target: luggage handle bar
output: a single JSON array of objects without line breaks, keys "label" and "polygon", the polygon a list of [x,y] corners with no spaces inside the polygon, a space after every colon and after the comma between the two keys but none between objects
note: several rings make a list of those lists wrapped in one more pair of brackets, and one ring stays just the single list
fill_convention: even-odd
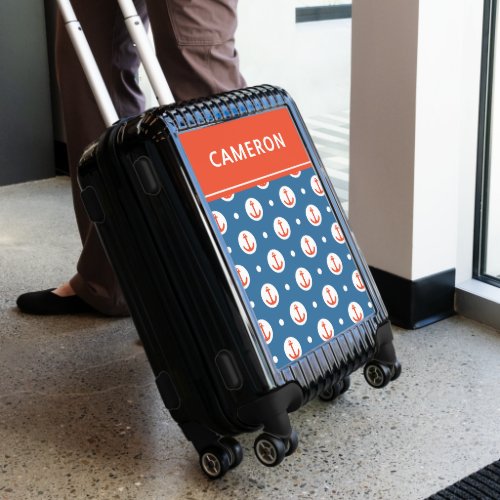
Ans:
[{"label": "luggage handle bar", "polygon": [[171,95],[168,84],[160,65],[143,23],[132,0],[118,0],[124,19],[126,25],[130,35],[137,48],[140,59],[146,71],[148,78],[160,105],[166,105],[171,103]]},{"label": "luggage handle bar", "polygon": [[[80,23],[77,19],[70,0],[57,0],[58,6],[61,13],[69,35],[92,91],[105,124],[108,127],[116,122],[119,118]],[[169,87],[147,34],[145,28],[132,0],[118,0],[129,33],[138,50],[140,59],[144,66],[149,80],[158,100],[161,105],[168,104],[170,100]]]}]

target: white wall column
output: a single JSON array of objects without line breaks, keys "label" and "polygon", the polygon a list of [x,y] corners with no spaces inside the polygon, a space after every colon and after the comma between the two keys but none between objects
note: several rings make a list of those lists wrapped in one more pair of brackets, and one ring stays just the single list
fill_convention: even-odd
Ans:
[{"label": "white wall column", "polygon": [[[481,7],[475,2],[475,12],[471,16],[471,0],[376,0],[354,0],[352,54],[350,218],[353,229],[374,273],[390,311],[403,326],[418,327],[452,313],[456,270],[462,266],[460,259],[463,254],[457,245],[459,233],[463,244],[472,246],[472,217],[464,217],[462,204],[473,205],[477,120],[481,31]],[[464,190],[463,178],[467,175],[473,179]]]},{"label": "white wall column", "polygon": [[353,0],[351,100],[350,173],[349,215],[352,227],[370,265],[406,278],[411,279],[413,227],[413,197],[415,138],[415,116],[418,22],[418,0]]}]

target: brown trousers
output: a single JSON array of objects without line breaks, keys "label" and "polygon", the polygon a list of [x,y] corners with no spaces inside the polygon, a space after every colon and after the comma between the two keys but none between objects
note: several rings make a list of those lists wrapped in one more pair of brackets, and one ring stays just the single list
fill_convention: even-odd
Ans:
[{"label": "brown trousers", "polygon": [[[234,45],[234,35],[237,24],[237,0],[134,0],[145,25],[151,23],[157,54],[175,100],[184,100],[242,87],[245,82],[239,71],[239,60]],[[62,21],[59,16],[56,41],[56,64],[63,109],[75,213],[83,247],[77,266],[77,274],[69,281],[77,295],[104,314],[115,316],[128,315],[128,309],[116,278],[104,252],[94,227],[88,219],[79,194],[76,171],[80,156],[84,148],[102,133],[104,125],[92,94]],[[138,114],[144,109],[144,98],[137,84],[138,57],[127,31],[116,0],[73,0],[72,4],[88,40],[120,117]]]}]

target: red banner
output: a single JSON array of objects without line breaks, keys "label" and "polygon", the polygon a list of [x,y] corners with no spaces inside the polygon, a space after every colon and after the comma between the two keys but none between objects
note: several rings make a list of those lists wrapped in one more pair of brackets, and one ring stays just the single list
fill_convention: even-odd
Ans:
[{"label": "red banner", "polygon": [[237,119],[180,134],[180,140],[197,177],[207,201],[215,200],[286,175],[293,174],[310,167],[311,162],[290,114],[285,107],[251,116]]}]

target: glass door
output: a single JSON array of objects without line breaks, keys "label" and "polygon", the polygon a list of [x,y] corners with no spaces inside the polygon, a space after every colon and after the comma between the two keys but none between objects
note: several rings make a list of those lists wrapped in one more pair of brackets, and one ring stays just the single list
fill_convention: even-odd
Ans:
[{"label": "glass door", "polygon": [[[238,2],[238,29],[236,33],[236,47],[239,53],[241,70],[249,86],[267,83],[281,86],[289,92],[297,104],[324,164],[331,178],[344,209],[348,211],[350,101],[352,0],[242,0]],[[156,101],[142,65],[139,71],[139,82],[146,96],[146,107],[156,106]]]},{"label": "glass door", "polygon": [[345,209],[348,207],[350,98],[351,62],[351,0],[238,0],[239,19],[236,44],[240,57],[241,70],[249,85],[267,83],[280,86],[289,92],[298,107]]},{"label": "glass door", "polygon": [[308,72],[315,77],[308,90],[304,89],[304,106],[299,102],[306,124],[346,213],[348,209],[349,173],[350,83],[350,73],[352,0],[296,0],[295,5],[296,37],[305,41],[304,54],[304,63],[311,66]]},{"label": "glass door", "polygon": [[478,279],[500,287],[500,78],[497,78],[497,70],[500,66],[500,48],[496,31],[498,17],[497,0],[485,0],[481,93],[480,105],[477,191],[476,206],[476,224],[474,266],[474,276]]}]

